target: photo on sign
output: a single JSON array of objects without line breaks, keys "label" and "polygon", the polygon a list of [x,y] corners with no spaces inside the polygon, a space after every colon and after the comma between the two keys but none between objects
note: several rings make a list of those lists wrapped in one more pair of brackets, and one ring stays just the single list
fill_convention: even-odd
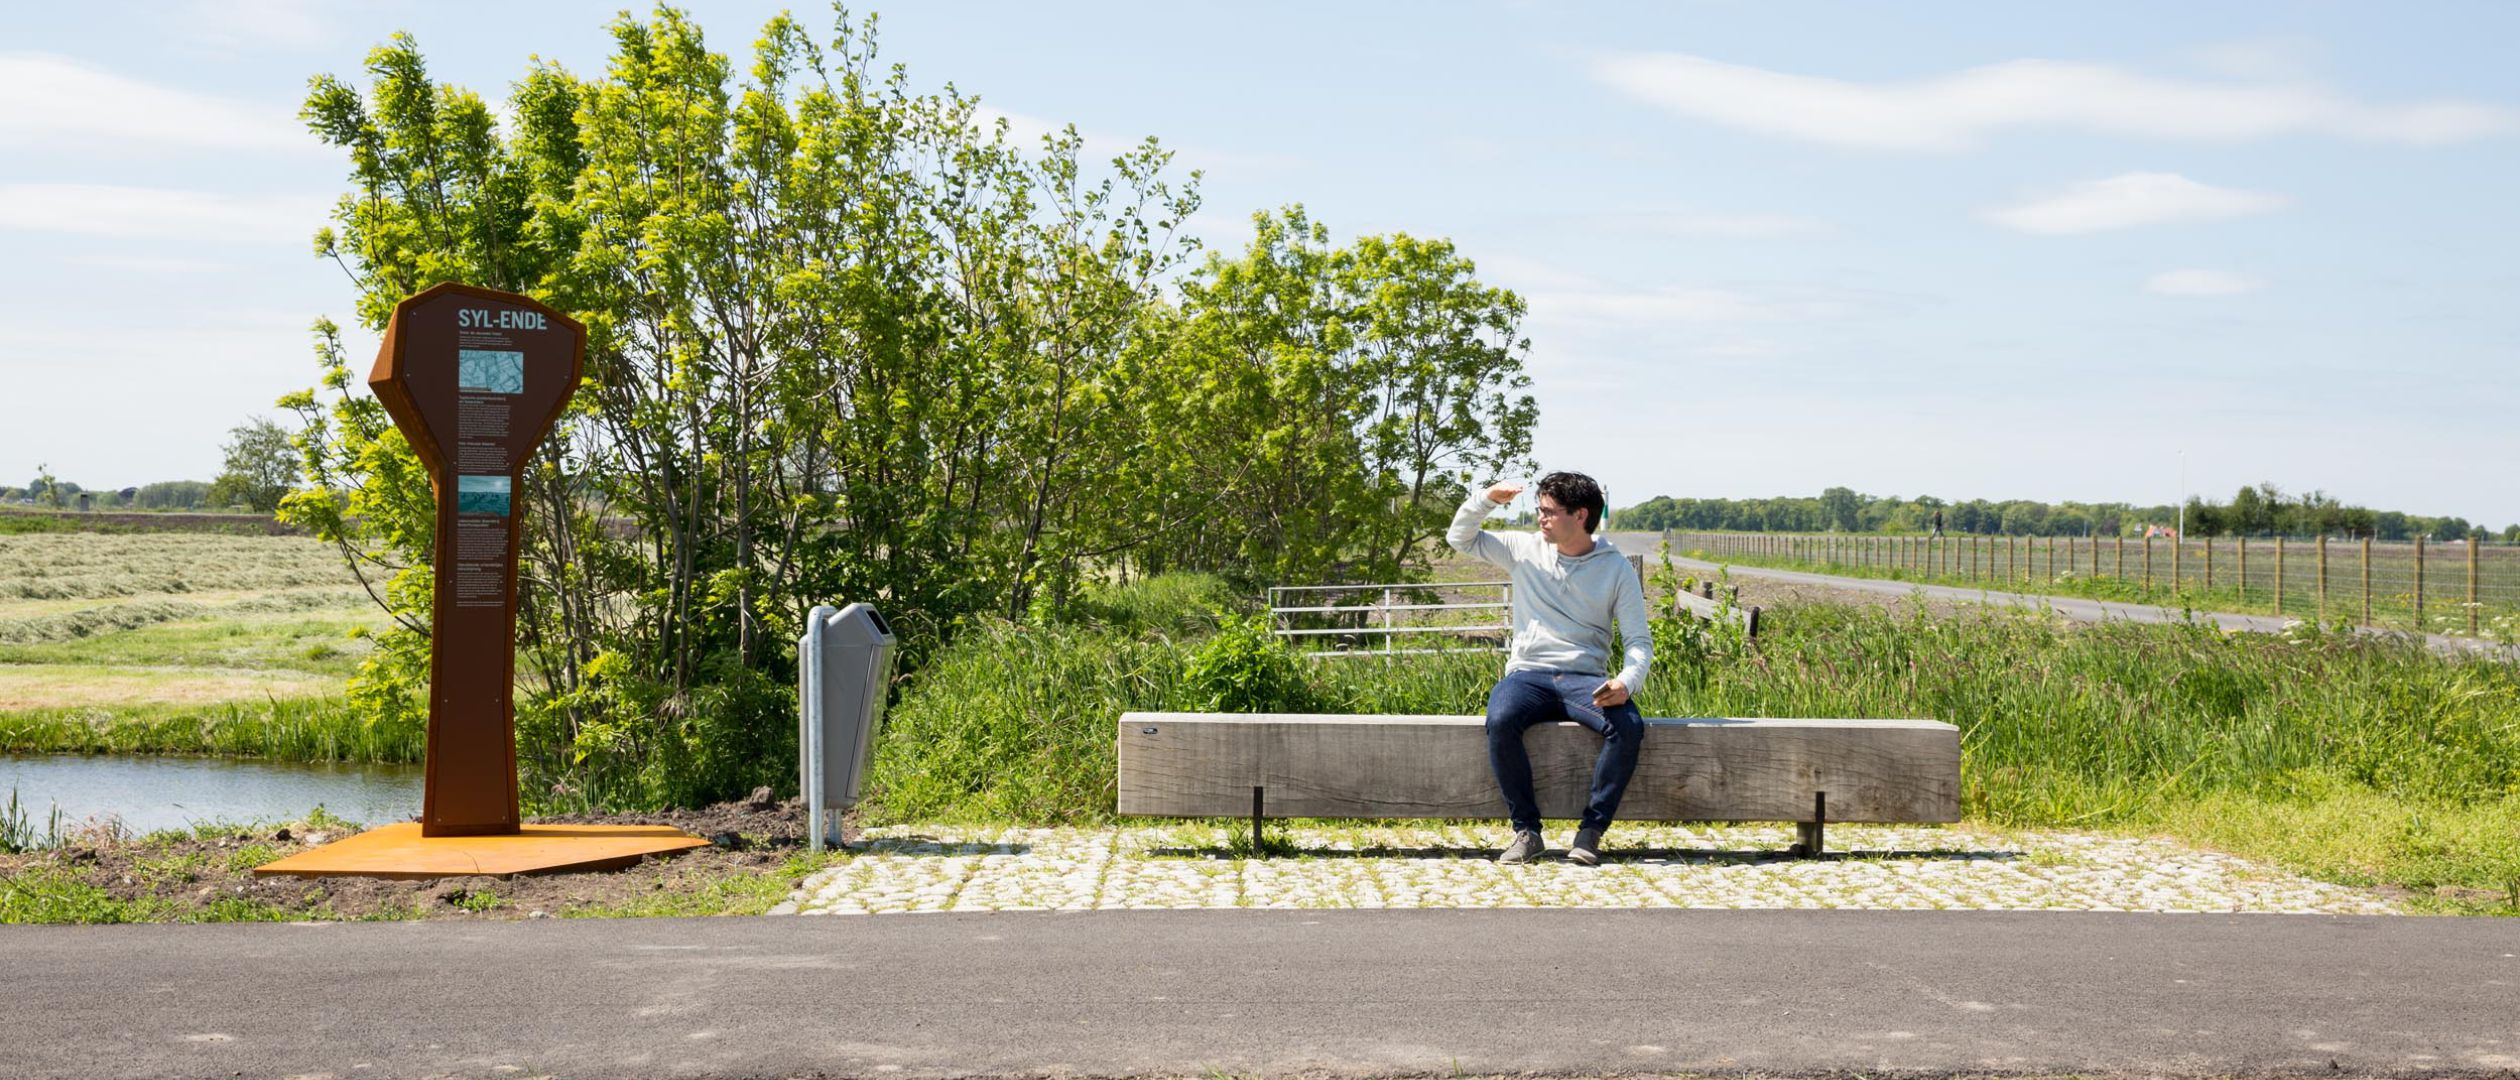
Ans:
[{"label": "photo on sign", "polygon": [[514,351],[459,349],[459,389],[464,391],[506,394],[520,394],[522,390],[523,353]]},{"label": "photo on sign", "polygon": [[507,515],[510,511],[511,482],[509,477],[497,475],[464,475],[458,477],[458,513]]}]

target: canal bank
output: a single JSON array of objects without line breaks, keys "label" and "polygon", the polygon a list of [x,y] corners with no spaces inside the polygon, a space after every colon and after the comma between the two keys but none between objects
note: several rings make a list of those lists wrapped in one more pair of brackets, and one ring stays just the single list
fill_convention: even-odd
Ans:
[{"label": "canal bank", "polygon": [[13,793],[20,812],[42,832],[55,817],[68,830],[116,829],[134,836],[169,830],[191,831],[207,826],[297,820],[316,808],[347,821],[375,824],[410,819],[420,809],[423,769],[417,765],[281,762],[198,756],[21,754],[0,756],[0,800]]}]

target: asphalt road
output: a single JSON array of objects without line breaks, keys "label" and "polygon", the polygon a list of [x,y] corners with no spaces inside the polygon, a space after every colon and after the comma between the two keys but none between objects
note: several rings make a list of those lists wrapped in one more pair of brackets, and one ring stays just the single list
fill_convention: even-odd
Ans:
[{"label": "asphalt road", "polygon": [[[1880,595],[1889,599],[1921,592],[1931,599],[2034,608],[2045,606],[2066,617],[2087,623],[2113,619],[2158,623],[2185,621],[2192,615],[2183,609],[2062,596],[2018,593],[1729,564],[1672,556],[1672,565],[1706,573],[1728,566],[1730,575]],[[2295,619],[2254,614],[2198,611],[2192,617],[2231,630],[2278,632]],[[2428,645],[2443,652],[2495,655],[2508,660],[2520,660],[2520,650],[2485,641],[2441,635],[2426,635]],[[1659,533],[1611,533],[1612,541],[1625,553],[1644,553],[1651,569]],[[2389,636],[2409,636],[2401,632],[2366,628],[2363,632]]]},{"label": "asphalt road", "polygon": [[2520,921],[2449,918],[1944,912],[1528,910],[1516,911],[1211,911],[291,926],[0,927],[0,1076],[715,1076],[1025,1074],[1475,1073],[1652,1070],[2076,1072],[2085,1074],[2514,1075],[2520,1062]]}]

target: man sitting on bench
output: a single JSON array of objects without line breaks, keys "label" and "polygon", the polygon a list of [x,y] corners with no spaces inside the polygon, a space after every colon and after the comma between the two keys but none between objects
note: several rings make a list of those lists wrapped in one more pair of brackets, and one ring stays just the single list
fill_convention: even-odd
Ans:
[{"label": "man sitting on bench", "polygon": [[[1503,482],[1465,500],[1446,535],[1451,547],[1511,572],[1513,644],[1504,675],[1488,696],[1486,726],[1491,764],[1516,834],[1497,861],[1521,864],[1546,850],[1523,732],[1534,724],[1571,719],[1604,736],[1586,806],[1566,858],[1585,865],[1598,864],[1601,835],[1613,818],[1636,765],[1645,725],[1631,697],[1644,683],[1651,659],[1651,641],[1640,579],[1613,544],[1592,538],[1604,510],[1604,496],[1594,479],[1579,473],[1555,472],[1537,483],[1537,535],[1486,532],[1479,523],[1522,491],[1520,483]],[[1614,617],[1624,644],[1625,665],[1615,678],[1604,679]]]}]

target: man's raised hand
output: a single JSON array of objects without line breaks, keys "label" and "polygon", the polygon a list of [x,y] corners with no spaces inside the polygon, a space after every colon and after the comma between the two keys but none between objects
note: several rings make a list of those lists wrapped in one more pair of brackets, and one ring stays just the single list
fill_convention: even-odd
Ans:
[{"label": "man's raised hand", "polygon": [[1487,493],[1487,497],[1490,501],[1501,505],[1508,503],[1524,489],[1520,482],[1504,481],[1492,486]]}]

